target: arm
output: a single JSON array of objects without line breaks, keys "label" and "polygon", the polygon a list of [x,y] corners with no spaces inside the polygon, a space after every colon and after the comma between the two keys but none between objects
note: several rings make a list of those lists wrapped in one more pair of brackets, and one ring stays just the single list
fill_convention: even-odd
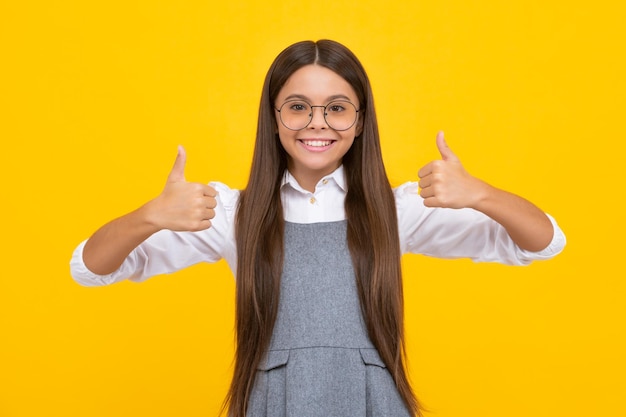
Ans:
[{"label": "arm", "polygon": [[496,188],[470,175],[463,167],[459,159],[446,144],[442,132],[438,133],[437,144],[443,160],[434,161],[421,168],[418,174],[420,178],[419,185],[421,189],[420,194],[424,199],[424,205],[428,207],[440,207],[457,209],[464,208],[472,208],[485,214],[503,226],[516,245],[525,250],[537,252],[547,247],[550,243],[554,234],[552,223],[543,211],[527,200],[508,192]]},{"label": "arm", "polygon": [[176,231],[196,231],[205,230],[211,227],[211,219],[215,216],[216,198],[217,193],[214,188],[208,185],[186,182],[184,174],[186,155],[183,148],[179,147],[177,158],[161,194],[138,209],[106,224],[95,232],[86,243],[83,252],[83,260],[87,268],[94,273],[101,275],[109,274],[119,268],[130,252],[146,239],[158,231],[165,229]]}]

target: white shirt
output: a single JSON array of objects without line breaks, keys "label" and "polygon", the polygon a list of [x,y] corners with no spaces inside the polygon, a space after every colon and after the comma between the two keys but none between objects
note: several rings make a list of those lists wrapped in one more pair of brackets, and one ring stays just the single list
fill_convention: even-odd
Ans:
[{"label": "white shirt", "polygon": [[[442,258],[469,258],[477,262],[496,262],[513,265],[526,265],[533,261],[552,258],[562,251],[566,242],[565,236],[552,217],[548,216],[554,227],[553,239],[546,249],[539,252],[532,252],[521,249],[513,242],[504,228],[486,215],[472,209],[425,208],[416,182],[408,182],[394,189],[398,218],[400,245],[402,253],[413,253]],[[221,183],[210,183],[218,191],[217,204],[211,228],[198,232],[176,232],[165,230],[155,233],[132,251],[117,271],[107,275],[97,275],[88,270],[82,259],[82,252],[86,241],[82,242],[74,251],[70,264],[72,276],[79,283],[86,286],[107,285],[127,279],[138,283],[158,274],[171,273],[200,262],[215,262],[224,258],[235,274],[237,261],[235,237],[235,214],[240,192]],[[303,189],[289,172],[285,173],[281,190],[281,196],[285,220],[294,223],[313,223],[345,220],[344,200],[347,193],[343,165],[317,183],[314,193]]]}]

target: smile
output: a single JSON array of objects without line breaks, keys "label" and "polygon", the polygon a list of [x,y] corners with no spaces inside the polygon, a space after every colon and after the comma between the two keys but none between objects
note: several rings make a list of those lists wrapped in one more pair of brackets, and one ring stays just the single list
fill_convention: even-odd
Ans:
[{"label": "smile", "polygon": [[320,148],[329,146],[335,141],[331,140],[300,140],[305,146],[310,147],[318,147]]}]

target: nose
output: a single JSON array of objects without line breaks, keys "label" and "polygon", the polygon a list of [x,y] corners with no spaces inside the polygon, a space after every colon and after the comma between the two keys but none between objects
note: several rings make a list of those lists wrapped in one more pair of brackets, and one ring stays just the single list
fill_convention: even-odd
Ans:
[{"label": "nose", "polygon": [[[328,125],[326,121],[325,116],[326,106],[311,106],[311,120],[308,127],[311,128],[319,128],[324,129],[328,127]],[[319,111],[315,110],[319,109]]]}]

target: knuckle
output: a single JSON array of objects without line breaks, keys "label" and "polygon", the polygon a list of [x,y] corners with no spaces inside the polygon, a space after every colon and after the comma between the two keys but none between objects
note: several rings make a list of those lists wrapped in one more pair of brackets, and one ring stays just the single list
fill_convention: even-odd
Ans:
[{"label": "knuckle", "polygon": [[204,189],[204,185],[199,183],[191,183],[192,190],[196,193],[203,193]]},{"label": "knuckle", "polygon": [[433,178],[433,182],[438,184],[444,182],[445,178],[445,173],[440,170],[436,172],[434,172],[432,178]]},{"label": "knuckle", "polygon": [[432,162],[432,167],[434,171],[436,171],[441,170],[444,165],[444,161],[442,160],[436,160]]}]

